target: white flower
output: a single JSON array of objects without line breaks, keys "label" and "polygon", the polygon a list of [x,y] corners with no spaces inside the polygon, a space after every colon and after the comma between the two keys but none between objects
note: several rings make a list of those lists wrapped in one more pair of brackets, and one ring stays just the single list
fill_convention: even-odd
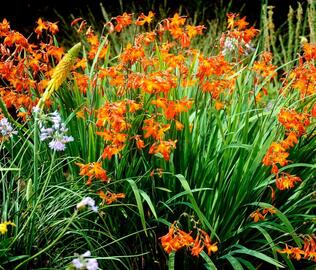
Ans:
[{"label": "white flower", "polygon": [[89,270],[95,270],[99,269],[97,260],[95,259],[88,259],[86,265],[86,269]]},{"label": "white flower", "polygon": [[12,126],[9,122],[7,118],[2,118],[0,121],[0,139],[1,137],[8,138],[13,136],[11,135],[16,135],[17,133],[17,131],[14,131]]},{"label": "white flower", "polygon": [[94,212],[98,212],[98,208],[95,204],[95,201],[90,197],[86,197],[84,198],[78,203],[76,207],[78,210],[83,208],[87,207]]},{"label": "white flower", "polygon": [[77,257],[76,259],[73,259],[72,262],[73,266],[77,269],[82,269],[84,266],[85,265],[81,262],[80,261]]}]

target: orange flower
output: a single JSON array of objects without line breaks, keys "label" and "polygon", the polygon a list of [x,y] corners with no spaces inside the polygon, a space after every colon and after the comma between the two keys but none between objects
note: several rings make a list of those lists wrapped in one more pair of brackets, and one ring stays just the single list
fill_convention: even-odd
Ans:
[{"label": "orange flower", "polygon": [[310,123],[310,117],[308,114],[302,113],[301,114],[296,112],[295,110],[291,110],[282,108],[278,116],[279,121],[287,130],[296,132],[297,136],[303,135],[306,131],[305,127],[306,128]]},{"label": "orange flower", "polygon": [[102,154],[102,158],[104,159],[108,159],[111,160],[112,156],[119,154],[124,148],[126,146],[123,144],[118,145],[112,144],[111,145],[107,145],[104,149]]},{"label": "orange flower", "polygon": [[276,187],[280,190],[282,190],[294,188],[296,182],[302,182],[301,178],[297,177],[298,176],[288,174],[283,172],[281,177],[277,177],[276,182]]},{"label": "orange flower", "polygon": [[290,255],[291,257],[297,260],[300,260],[301,259],[303,254],[304,254],[304,251],[299,248],[295,247],[296,248],[292,247],[289,248],[286,243],[286,248],[285,248],[282,250],[278,250],[279,253],[284,254]]},{"label": "orange flower", "polygon": [[179,16],[178,12],[177,14],[176,12],[173,17],[168,19],[170,21],[170,25],[176,27],[174,26],[179,26],[184,25],[186,20],[185,16]]},{"label": "orange flower", "polygon": [[174,149],[176,148],[176,144],[177,140],[171,141],[173,140],[168,140],[170,141],[162,141],[154,143],[149,150],[149,154],[156,154],[160,153],[166,161],[169,161],[170,157],[170,152]]},{"label": "orange flower", "polygon": [[277,250],[279,253],[284,254],[291,255],[293,253],[291,247],[290,249],[286,243],[286,247],[285,248],[281,250]]},{"label": "orange flower", "polygon": [[237,20],[234,24],[236,27],[237,25],[238,30],[244,30],[249,24],[246,20],[246,16],[245,16],[241,19]]},{"label": "orange flower", "polygon": [[314,260],[312,261],[316,262],[316,235],[308,235],[304,236],[304,245],[303,249],[305,254],[304,258],[308,258],[310,260]]},{"label": "orange flower", "polygon": [[273,207],[269,207],[271,208],[266,208],[262,210],[262,212],[265,216],[268,212],[269,213],[272,215],[278,212],[277,211],[274,207]]},{"label": "orange flower", "polygon": [[292,248],[292,257],[298,261],[302,258],[302,255],[304,255],[304,251],[299,248],[295,247],[296,248]]},{"label": "orange flower", "polygon": [[80,167],[80,171],[79,175],[83,176],[87,176],[89,177],[87,183],[85,184],[90,185],[91,185],[93,179],[98,179],[104,182],[108,183],[110,180],[107,176],[106,172],[107,171],[102,168],[102,164],[99,162],[96,162],[92,163],[85,164],[79,163],[75,163],[76,165]]},{"label": "orange flower", "polygon": [[310,60],[316,59],[316,44],[314,43],[315,44],[308,43],[304,43],[303,45],[304,57],[307,61],[312,61]]},{"label": "orange flower", "polygon": [[144,125],[142,129],[147,133],[144,134],[144,138],[147,138],[152,137],[156,140],[161,140],[163,139],[166,132],[167,131],[170,129],[170,124],[161,125],[160,123],[156,122],[154,118],[149,118],[151,119],[147,119],[144,121]]},{"label": "orange flower", "polygon": [[203,34],[203,30],[207,28],[203,25],[193,26],[195,25],[187,25],[186,28],[187,34],[189,38],[190,39],[191,39],[196,36],[198,35],[202,35]]},{"label": "orange flower", "polygon": [[123,193],[113,193],[109,191],[108,190],[105,194],[102,190],[98,192],[100,198],[104,201],[105,201],[105,203],[109,205],[118,200],[118,199],[122,199],[125,198],[126,195]]},{"label": "orange flower", "polygon": [[47,30],[48,29],[48,25],[47,22],[43,21],[40,17],[37,22],[37,26],[38,25],[35,30],[34,32],[37,34],[37,38],[39,38],[41,35],[43,31],[43,30]]},{"label": "orange flower", "polygon": [[261,221],[265,220],[265,215],[263,215],[260,211],[260,209],[257,209],[257,210],[250,214],[250,217],[254,219],[254,222],[258,222],[259,220],[263,220]]},{"label": "orange flower", "polygon": [[185,127],[184,126],[180,121],[175,120],[175,122],[176,130],[180,131],[181,130]]},{"label": "orange flower", "polygon": [[215,104],[215,108],[216,110],[220,110],[224,108],[224,104],[222,102],[216,101]]},{"label": "orange flower", "polygon": [[0,37],[3,37],[7,35],[7,34],[10,30],[10,26],[8,21],[4,18],[2,22],[0,24]]},{"label": "orange flower", "polygon": [[202,233],[204,240],[203,239],[206,248],[207,250],[207,254],[210,256],[212,252],[214,253],[218,251],[218,249],[217,242],[213,243],[211,241],[210,237],[205,231],[201,230],[199,231]]},{"label": "orange flower", "polygon": [[169,229],[168,233],[165,235],[161,237],[160,236],[161,243],[164,249],[168,254],[172,252],[174,249],[173,244],[174,230],[175,232],[174,224],[172,224]]},{"label": "orange flower", "polygon": [[56,35],[59,31],[59,30],[57,23],[59,22],[51,23],[53,22],[49,22],[48,30],[52,35]]},{"label": "orange flower", "polygon": [[298,141],[297,136],[295,132],[290,132],[285,140],[281,141],[281,145],[286,149],[293,147],[294,145],[298,143]]},{"label": "orange flower", "polygon": [[288,161],[286,158],[289,156],[289,153],[287,153],[285,148],[279,143],[275,143],[274,141],[271,145],[262,161],[265,166],[271,166],[272,164],[272,173],[276,174],[278,173],[278,169],[276,165],[277,164],[281,164],[279,165],[283,166],[287,165]]},{"label": "orange flower", "polygon": [[76,72],[72,72],[75,81],[78,88],[81,93],[86,94],[87,91],[89,78],[88,75],[83,74]]},{"label": "orange flower", "polygon": [[188,247],[192,245],[194,241],[190,233],[187,233],[181,230],[173,224],[172,224],[169,229],[168,233],[164,236],[160,237],[161,243],[164,249],[168,254],[172,252],[172,251],[176,251],[184,247]]},{"label": "orange flower", "polygon": [[150,24],[155,14],[151,11],[150,10],[147,16],[142,13],[141,14],[138,18],[136,22],[134,23],[137,25],[141,26],[145,24],[145,23]]},{"label": "orange flower", "polygon": [[116,25],[114,29],[117,32],[121,32],[122,29],[127,26],[131,24],[132,22],[132,16],[131,14],[127,14],[125,11],[123,14],[114,18],[115,19],[117,24]]},{"label": "orange flower", "polygon": [[139,135],[135,135],[134,137],[136,141],[137,150],[138,149],[140,150],[143,149],[145,146],[144,142],[141,138],[140,140],[141,136]]},{"label": "orange flower", "polygon": [[120,59],[123,65],[124,64],[131,64],[131,65],[145,56],[145,52],[143,47],[139,46],[132,46],[131,43],[128,43],[126,47],[122,53],[121,52]]},{"label": "orange flower", "polygon": [[195,256],[199,256],[199,255],[202,251],[204,249],[204,245],[201,245],[201,238],[200,240],[199,236],[197,236],[194,243],[193,247],[191,249],[191,255]]}]

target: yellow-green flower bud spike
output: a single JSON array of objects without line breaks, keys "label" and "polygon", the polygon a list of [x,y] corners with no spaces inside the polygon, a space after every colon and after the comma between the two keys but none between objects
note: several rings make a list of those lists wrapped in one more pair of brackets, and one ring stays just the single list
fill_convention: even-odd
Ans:
[{"label": "yellow-green flower bud spike", "polygon": [[71,69],[74,64],[74,62],[78,55],[81,49],[81,43],[77,43],[77,44],[73,46],[61,60],[57,65],[54,70],[51,80],[48,83],[48,85],[46,89],[37,106],[41,109],[43,109],[45,103],[55,91],[57,91],[64,81],[66,80],[67,76]]}]

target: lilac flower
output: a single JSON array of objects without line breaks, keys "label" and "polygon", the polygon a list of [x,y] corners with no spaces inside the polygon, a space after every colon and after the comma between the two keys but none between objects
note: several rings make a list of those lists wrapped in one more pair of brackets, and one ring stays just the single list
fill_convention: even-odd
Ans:
[{"label": "lilac flower", "polygon": [[0,138],[7,138],[12,137],[12,135],[18,134],[17,133],[17,131],[14,131],[12,126],[9,122],[7,118],[2,118],[0,121]]},{"label": "lilac flower", "polygon": [[49,144],[49,146],[52,150],[59,151],[64,151],[65,149],[65,144],[62,142],[58,140],[53,139]]},{"label": "lilac flower", "polygon": [[97,270],[99,269],[97,260],[93,258],[85,258],[91,256],[91,252],[89,251],[88,251],[81,255],[78,255],[78,258],[72,260],[72,266],[76,268],[74,269],[80,269],[93,270]]},{"label": "lilac flower", "polygon": [[98,208],[95,204],[95,201],[90,197],[86,197],[84,198],[78,203],[76,207],[78,210],[83,208],[87,207],[94,212],[98,212]]},{"label": "lilac flower", "polygon": [[86,265],[86,269],[89,270],[95,270],[99,269],[97,260],[95,259],[88,259]]},{"label": "lilac flower", "polygon": [[73,259],[72,262],[73,266],[77,269],[82,269],[84,266],[85,265],[81,262],[80,262],[79,258],[75,258],[77,259]]},{"label": "lilac flower", "polygon": [[49,146],[52,150],[59,151],[64,151],[67,143],[72,141],[75,139],[71,136],[67,136],[66,134],[68,131],[65,124],[62,121],[60,114],[56,111],[55,112],[45,115],[41,115],[39,121],[40,135],[40,139],[41,141],[48,140],[52,140],[49,142]]}]

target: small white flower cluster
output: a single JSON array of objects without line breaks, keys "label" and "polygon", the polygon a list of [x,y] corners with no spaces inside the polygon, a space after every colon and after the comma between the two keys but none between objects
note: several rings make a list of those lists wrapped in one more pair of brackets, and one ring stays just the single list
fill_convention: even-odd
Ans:
[{"label": "small white flower cluster", "polygon": [[86,197],[84,198],[77,204],[76,208],[79,210],[84,208],[87,207],[94,212],[98,212],[98,208],[95,204],[95,201],[90,197]]},{"label": "small white flower cluster", "polygon": [[68,131],[65,124],[62,121],[60,114],[56,111],[55,112],[44,115],[40,115],[39,123],[40,133],[40,140],[43,141],[48,140],[52,140],[49,142],[49,146],[52,150],[59,151],[64,151],[66,147],[66,143],[70,142],[74,140],[72,136],[67,136],[66,134]]},{"label": "small white flower cluster", "polygon": [[17,131],[14,131],[12,126],[9,122],[7,118],[2,118],[0,121],[0,139],[3,138],[7,139],[8,138],[12,137],[12,135],[16,135],[17,133]]},{"label": "small white flower cluster", "polygon": [[78,258],[72,260],[72,266],[76,269],[85,270],[83,269],[90,270],[97,270],[99,269],[97,260],[92,258],[88,258],[86,257],[91,257],[91,253],[92,252],[88,251],[83,254],[78,256]]}]

